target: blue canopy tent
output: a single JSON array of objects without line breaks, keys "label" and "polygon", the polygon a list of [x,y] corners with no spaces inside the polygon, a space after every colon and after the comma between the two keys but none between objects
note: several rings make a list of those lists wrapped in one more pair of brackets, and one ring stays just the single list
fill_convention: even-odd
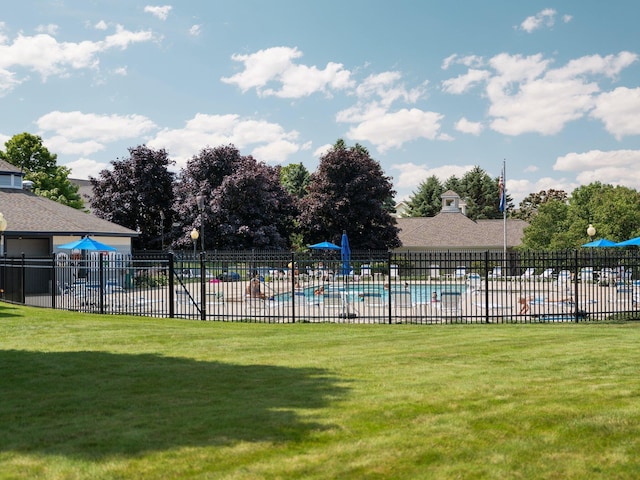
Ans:
[{"label": "blue canopy tent", "polygon": [[117,249],[113,247],[100,242],[91,238],[87,236],[79,240],[60,245],[56,248],[64,249],[75,250],[107,251],[117,251]]},{"label": "blue canopy tent", "polygon": [[343,231],[341,242],[341,249],[342,271],[342,275],[349,275],[351,272],[350,262],[351,254],[348,238],[346,231]]},{"label": "blue canopy tent", "polygon": [[628,246],[640,246],[640,237],[636,237],[631,239],[617,243],[615,246],[621,247]]},{"label": "blue canopy tent", "polygon": [[341,247],[330,242],[326,241],[312,245],[308,245],[308,248],[312,249],[321,250],[341,250]]},{"label": "blue canopy tent", "polygon": [[607,247],[615,247],[620,245],[612,241],[605,238],[600,238],[602,239],[595,240],[582,245],[582,247],[598,248]]}]

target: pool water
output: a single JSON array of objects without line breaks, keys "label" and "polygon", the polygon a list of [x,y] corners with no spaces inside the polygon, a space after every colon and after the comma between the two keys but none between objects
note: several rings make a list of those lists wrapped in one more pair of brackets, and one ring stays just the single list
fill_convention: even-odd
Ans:
[{"label": "pool water", "polygon": [[[466,286],[462,284],[449,284],[427,285],[415,284],[405,288],[401,286],[392,290],[395,291],[411,291],[412,303],[427,303],[431,301],[433,292],[435,291],[439,300],[443,291],[450,292],[464,293],[466,290]],[[335,288],[331,285],[324,285],[325,293],[334,292],[346,292],[349,296],[352,302],[357,300],[364,301],[364,297],[369,295],[388,299],[389,290],[382,285],[355,284],[351,284],[346,286],[341,285],[339,288]],[[314,296],[314,292],[319,286],[307,287],[296,292],[301,293],[310,298]],[[286,302],[291,300],[291,293],[287,292],[276,296],[277,301]],[[321,297],[320,294],[315,296]]]}]

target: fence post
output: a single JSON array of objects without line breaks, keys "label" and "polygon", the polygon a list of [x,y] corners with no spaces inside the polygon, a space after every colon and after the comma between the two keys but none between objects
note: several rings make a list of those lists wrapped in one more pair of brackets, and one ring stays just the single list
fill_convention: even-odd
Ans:
[{"label": "fence post", "polygon": [[578,294],[579,290],[578,273],[578,251],[577,248],[574,252],[574,276],[573,274],[574,282],[574,300],[575,298],[574,307],[574,313],[573,311],[575,322],[578,323],[579,319],[579,314],[578,301],[579,299]]},{"label": "fence post", "polygon": [[[490,312],[489,305],[489,294],[488,281],[489,259],[489,251],[485,249],[484,256],[484,268],[483,277],[485,284],[484,292],[485,310],[485,323],[489,323]],[[482,279],[481,281],[480,287],[482,284]]]},{"label": "fence post", "polygon": [[[388,251],[387,262],[387,270],[388,292],[388,300],[387,304],[388,312],[388,323],[392,325],[392,298],[391,273],[391,269],[392,255],[391,251]],[[384,278],[383,280],[383,291],[384,289]]]},{"label": "fence post", "polygon": [[206,296],[206,267],[205,258],[206,254],[203,250],[200,254],[200,287],[201,291],[200,293],[201,301],[200,299],[201,307],[200,309],[201,313],[201,320],[206,322],[206,305],[207,301]]},{"label": "fence post", "polygon": [[55,253],[52,254],[51,273],[52,271],[51,278],[51,283],[52,287],[51,292],[51,301],[52,309],[56,309],[56,298],[57,288],[56,269],[56,265],[55,261],[56,257]]},{"label": "fence post", "polygon": [[291,257],[290,261],[291,269],[290,267],[291,276],[290,274],[291,280],[291,285],[292,313],[292,323],[295,323],[296,319],[296,287],[295,289],[296,281],[296,267],[295,252],[291,252]]},{"label": "fence post", "polygon": [[99,310],[101,314],[104,314],[104,296],[105,292],[104,281],[104,265],[103,256],[101,252],[99,252]]},{"label": "fence post", "polygon": [[174,256],[172,252],[167,253],[168,269],[169,269],[168,273],[169,299],[169,318],[174,318],[175,316],[174,296],[175,292],[174,289],[175,285],[174,278],[175,271],[174,264]]},{"label": "fence post", "polygon": [[24,306],[26,303],[26,259],[25,254],[26,253],[22,252],[21,257],[21,302]]}]

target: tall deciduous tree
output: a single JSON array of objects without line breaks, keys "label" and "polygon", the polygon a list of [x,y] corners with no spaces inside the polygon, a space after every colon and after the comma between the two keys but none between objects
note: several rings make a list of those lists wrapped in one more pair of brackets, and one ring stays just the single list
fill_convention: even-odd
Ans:
[{"label": "tall deciduous tree", "polygon": [[56,165],[57,155],[51,153],[43,144],[41,137],[24,132],[20,134],[15,135],[5,143],[6,152],[0,151],[0,158],[22,169],[25,174],[25,180],[33,182],[33,190],[36,194],[77,209],[84,209],[84,204],[78,191],[79,187],[68,179],[71,170],[65,167]]},{"label": "tall deciduous tree", "polygon": [[395,193],[393,189],[390,177],[385,176],[379,163],[372,159],[365,148],[357,144],[353,147],[347,147],[341,139],[321,158],[318,170],[312,174],[307,196],[301,200],[299,222],[305,239],[309,244],[325,240],[339,242],[343,229],[348,232],[351,249],[379,249],[394,248],[400,245],[396,223],[386,206]]},{"label": "tall deciduous tree", "polygon": [[[175,190],[175,209],[182,223],[179,234],[175,238],[175,246],[186,246],[190,243],[189,232],[194,228],[204,232],[204,245],[206,249],[239,249],[246,248],[283,249],[289,247],[289,235],[297,212],[291,196],[280,183],[279,169],[265,165],[250,156],[242,156],[233,145],[204,149],[190,160],[182,171]],[[204,197],[204,211],[199,211],[196,199],[198,195]]]},{"label": "tall deciduous tree", "polygon": [[512,216],[523,220],[529,222],[537,215],[540,206],[553,199],[561,201],[566,203],[568,200],[567,193],[561,190],[550,189],[546,191],[544,190],[537,193],[532,193],[526,196],[520,203],[518,209],[514,211]]},{"label": "tall deciduous tree", "polygon": [[588,241],[587,229],[590,223],[596,228],[597,237],[604,237],[614,241],[620,241],[640,235],[640,211],[637,207],[640,202],[640,193],[626,187],[596,182],[576,188],[565,202],[560,195],[540,203],[536,214],[530,219],[530,226],[525,229],[523,241],[524,248],[539,249],[549,249],[576,248]]},{"label": "tall deciduous tree", "polygon": [[98,178],[90,178],[93,189],[93,195],[90,203],[97,216],[131,229],[139,231],[140,235],[133,243],[135,249],[160,249],[162,242],[161,234],[168,231],[174,217],[172,210],[174,174],[167,169],[172,163],[165,149],[155,150],[143,145],[129,149],[129,157],[111,162],[112,168],[101,171]]}]

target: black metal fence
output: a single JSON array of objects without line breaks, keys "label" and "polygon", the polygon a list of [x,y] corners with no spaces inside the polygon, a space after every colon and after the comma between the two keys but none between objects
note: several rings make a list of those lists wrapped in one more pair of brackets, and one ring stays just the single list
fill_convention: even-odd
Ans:
[{"label": "black metal fence", "polygon": [[194,255],[188,252],[148,254],[128,256],[85,252],[74,258],[61,254],[45,258],[0,257],[0,287],[3,300],[33,306],[109,314],[121,314],[206,320],[288,323],[295,322],[402,323],[472,323],[575,322],[638,318],[640,303],[640,270],[638,249],[601,249],[511,253],[505,258],[501,252],[410,252],[354,251],[348,264],[343,264],[337,251],[303,253],[252,251],[218,251]]}]

